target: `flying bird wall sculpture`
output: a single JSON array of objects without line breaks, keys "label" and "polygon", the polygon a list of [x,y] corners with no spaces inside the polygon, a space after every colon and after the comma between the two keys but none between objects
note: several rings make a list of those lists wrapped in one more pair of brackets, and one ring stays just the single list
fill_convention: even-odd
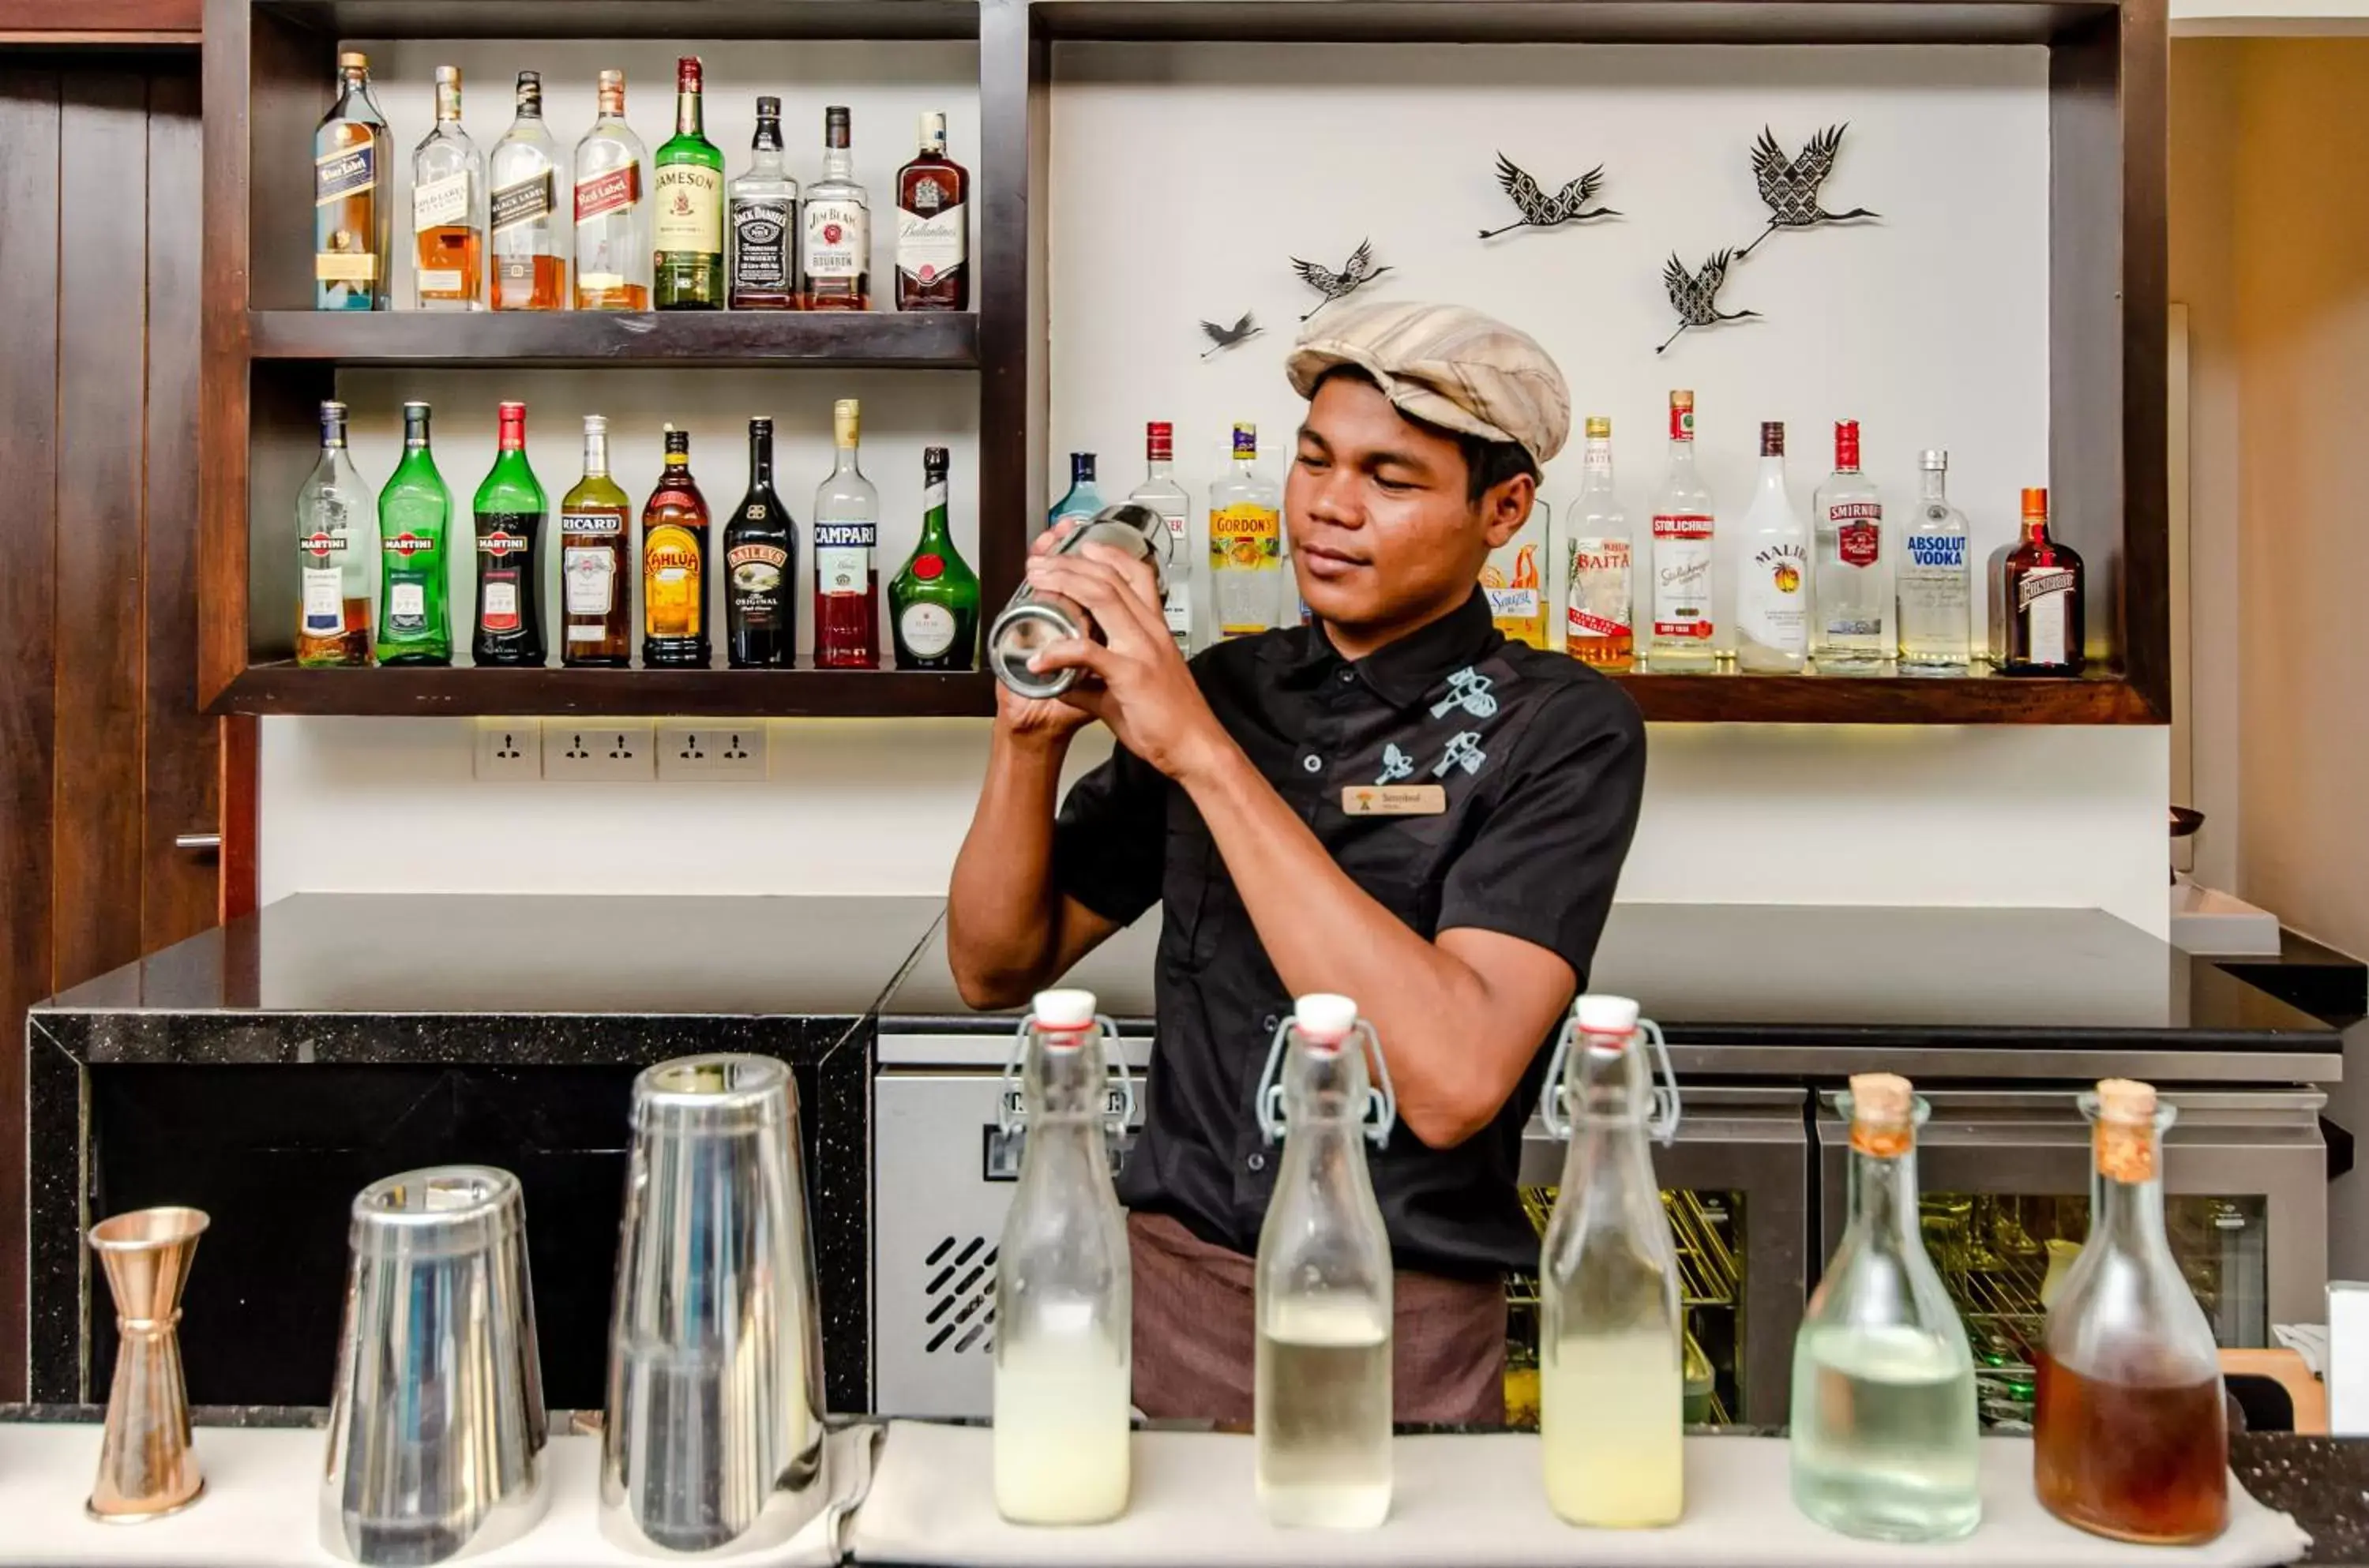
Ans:
[{"label": "flying bird wall sculpture", "polygon": [[1660,355],[1688,327],[1706,328],[1729,321],[1758,316],[1760,313],[1748,309],[1723,313],[1718,307],[1718,296],[1734,256],[1730,249],[1723,248],[1708,258],[1700,269],[1688,272],[1674,251],[1665,263],[1663,278],[1670,303],[1680,318],[1679,326],[1654,350]]},{"label": "flying bird wall sculpture", "polygon": [[1303,324],[1327,305],[1346,297],[1393,268],[1374,265],[1369,239],[1362,242],[1338,271],[1294,257],[1289,260],[1293,270],[1300,279],[1322,296],[1317,304],[1299,318]]},{"label": "flying bird wall sculpture", "polygon": [[1521,216],[1517,222],[1494,229],[1482,229],[1477,236],[1483,241],[1522,227],[1551,228],[1567,223],[1620,215],[1617,210],[1607,208],[1586,210],[1588,202],[1596,199],[1606,180],[1602,164],[1567,183],[1550,196],[1533,177],[1498,153],[1496,179]]},{"label": "flying bird wall sculpture", "polygon": [[1780,229],[1802,229],[1882,215],[1867,208],[1856,208],[1841,212],[1828,212],[1820,204],[1820,189],[1833,170],[1848,124],[1836,124],[1812,136],[1797,155],[1788,160],[1767,126],[1752,148],[1752,161],[1759,193],[1769,210],[1769,218],[1763,231],[1735,254],[1740,260],[1771,235]]},{"label": "flying bird wall sculpture", "polygon": [[1231,348],[1261,333],[1264,329],[1255,323],[1253,312],[1245,312],[1230,327],[1205,320],[1200,323],[1200,329],[1212,345],[1199,356],[1205,360],[1224,349]]}]

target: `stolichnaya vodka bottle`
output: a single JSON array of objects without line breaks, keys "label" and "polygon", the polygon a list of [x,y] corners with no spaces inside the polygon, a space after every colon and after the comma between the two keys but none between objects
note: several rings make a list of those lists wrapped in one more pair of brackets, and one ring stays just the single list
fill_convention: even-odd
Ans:
[{"label": "stolichnaya vodka bottle", "polygon": [[[1542,1456],[1548,1501],[1557,1515],[1575,1526],[1646,1528],[1674,1523],[1683,1509],[1684,1327],[1675,1247],[1647,1141],[1675,1135],[1679,1103],[1657,1028],[1640,1022],[1638,1002],[1619,996],[1581,995],[1549,1070],[1541,1114],[1549,1129],[1570,1142],[1555,1206],[1544,1236],[1539,1275]],[[1651,1082],[1657,1064],[1668,1082],[1665,1093]]]},{"label": "stolichnaya vodka bottle", "polygon": [[[1115,1195],[1105,1135],[1111,1100],[1105,1053],[1117,1048],[1112,1032],[1097,1018],[1093,992],[1063,989],[1040,992],[1018,1032],[1004,1102],[1017,1075],[1025,1132],[1017,1185],[997,1251],[992,1416],[993,1489],[998,1511],[1009,1522],[1036,1525],[1092,1524],[1114,1519],[1127,1508],[1130,1481],[1131,1272],[1124,1219]],[[1120,1065],[1120,1124],[1130,1097]]]},{"label": "stolichnaya vodka bottle", "polygon": [[1737,664],[1743,671],[1757,673],[1801,673],[1804,668],[1808,645],[1810,585],[1809,532],[1788,494],[1784,473],[1785,432],[1781,422],[1767,421],[1760,426],[1760,468],[1753,500],[1742,524],[1736,636]]},{"label": "stolichnaya vodka bottle", "polygon": [[1928,1112],[1906,1079],[1888,1074],[1855,1074],[1840,1104],[1850,1124],[1848,1227],[1808,1306],[1796,1342],[1791,1391],[1791,1480],[1796,1505],[1814,1521],[1848,1535],[1902,1542],[1950,1539],[1971,1533],[1980,1518],[1978,1430],[1974,1366],[1965,1330],[1921,1239],[1914,1132]]},{"label": "stolichnaya vodka bottle", "polygon": [[[1257,1110],[1267,1139],[1284,1140],[1283,1156],[1263,1224],[1255,1266],[1254,1426],[1256,1493],[1269,1521],[1283,1527],[1370,1528],[1384,1523],[1391,1501],[1392,1277],[1390,1244],[1368,1171],[1362,1139],[1382,1143],[1395,1116],[1395,1103],[1376,1036],[1345,996],[1317,994],[1299,999],[1292,1015],[1278,1025],[1260,1082]],[[1368,1080],[1368,1051],[1381,1072],[1379,1091]]]},{"label": "stolichnaya vodka bottle", "polygon": [[1922,492],[1903,544],[1896,573],[1899,659],[1905,668],[1947,672],[1965,670],[1971,663],[1971,567],[1966,520],[1946,497],[1947,452],[1928,449],[1920,455]]},{"label": "stolichnaya vodka bottle", "polygon": [[1669,399],[1669,466],[1663,491],[1652,517],[1651,586],[1652,628],[1647,663],[1656,672],[1710,670],[1716,663],[1714,611],[1716,523],[1712,499],[1696,462],[1694,393],[1674,389]]}]

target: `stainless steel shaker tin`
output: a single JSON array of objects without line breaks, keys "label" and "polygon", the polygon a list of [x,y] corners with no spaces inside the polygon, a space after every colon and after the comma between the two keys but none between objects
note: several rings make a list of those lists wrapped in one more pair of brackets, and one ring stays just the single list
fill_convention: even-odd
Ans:
[{"label": "stainless steel shaker tin", "polygon": [[822,1384],[815,1282],[799,1158],[795,1087],[787,1065],[768,1057],[719,1055],[682,1059],[646,1070],[633,1085],[631,1149],[613,1313],[600,1487],[600,1528],[611,1542],[639,1552],[731,1554],[778,1545],[823,1508],[830,1490],[823,1464]]},{"label": "stainless steel shaker tin", "polygon": [[490,1166],[451,1166],[410,1172],[372,1183],[352,1203],[348,1293],[318,1516],[322,1543],[334,1556],[365,1564],[419,1565],[481,1554],[518,1539],[541,1519],[548,1504],[544,1451],[547,1438],[519,1181]]},{"label": "stainless steel shaker tin", "polygon": [[[990,627],[987,643],[989,664],[1001,682],[1021,696],[1041,700],[1059,695],[1074,682],[1076,672],[1070,669],[1042,674],[1030,669],[1027,661],[1042,649],[1065,639],[1096,635],[1091,617],[1082,608],[1060,595],[1040,594],[1024,579]],[[1054,554],[1070,554],[1091,543],[1118,548],[1150,563],[1163,593],[1174,541],[1164,519],[1148,508],[1129,502],[1105,508],[1062,537],[1054,549]]]}]

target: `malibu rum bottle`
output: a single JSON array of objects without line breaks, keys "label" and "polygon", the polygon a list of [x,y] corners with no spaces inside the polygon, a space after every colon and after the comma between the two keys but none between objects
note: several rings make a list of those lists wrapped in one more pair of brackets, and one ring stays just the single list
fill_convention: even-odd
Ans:
[{"label": "malibu rum bottle", "polygon": [[665,429],[665,468],[643,512],[644,666],[650,668],[706,668],[711,661],[711,647],[704,613],[709,512],[688,466],[688,433],[670,426]]},{"label": "malibu rum bottle", "polygon": [[877,667],[879,651],[876,555],[878,494],[859,467],[860,404],[844,398],[834,405],[836,468],[818,488],[814,511],[815,666],[826,669],[870,669]]},{"label": "malibu rum bottle", "polygon": [[924,450],[925,514],[921,535],[912,554],[888,589],[897,669],[910,670],[967,670],[975,668],[980,603],[979,581],[956,549],[948,527],[948,450],[932,446]]},{"label": "malibu rum bottle", "polygon": [[483,279],[487,216],[486,168],[484,157],[461,126],[461,71],[455,66],[439,66],[435,74],[436,123],[414,152],[412,168],[412,210],[415,236],[415,284],[419,307],[430,310],[474,310],[483,308]]},{"label": "malibu rum bottle", "polygon": [[677,132],[658,150],[655,172],[655,301],[657,309],[721,309],[724,303],[723,233],[723,160],[721,153],[703,133],[702,65],[695,55],[679,59]]},{"label": "malibu rum bottle", "polygon": [[546,654],[539,607],[541,579],[538,547],[548,512],[548,501],[524,454],[525,405],[506,401],[498,408],[499,444],[496,463],[475,496],[474,509],[477,560],[476,629],[472,652],[477,666],[543,666]]},{"label": "malibu rum bottle", "polygon": [[389,134],[385,119],[371,94],[366,55],[345,52],[338,56],[338,97],[316,128],[314,142],[315,178],[315,308],[323,310],[383,310],[388,308],[388,253],[394,171],[387,166]]},{"label": "malibu rum bottle", "polygon": [[728,665],[734,669],[787,667],[795,660],[795,544],[793,521],[777,498],[772,486],[772,420],[754,418],[750,422],[750,489],[724,532],[722,543],[727,569],[726,613]]},{"label": "malibu rum bottle", "polygon": [[628,498],[609,475],[607,419],[596,415],[583,418],[584,474],[563,500],[561,517],[563,633],[562,663],[571,667],[626,668],[631,662],[631,641]]},{"label": "malibu rum bottle", "polygon": [[346,404],[331,401],[320,405],[321,454],[315,472],[299,494],[296,515],[302,598],[295,648],[297,664],[308,668],[366,666],[372,662],[370,624],[373,566],[368,539],[361,534],[371,501],[347,452]]},{"label": "malibu rum bottle", "polygon": [[429,406],[423,401],[404,404],[405,455],[379,497],[378,514],[383,572],[376,655],[381,665],[449,665],[452,652],[445,545],[452,500],[429,452]]},{"label": "malibu rum bottle", "polygon": [[599,119],[575,148],[573,208],[576,309],[636,312],[649,309],[653,257],[649,212],[642,186],[643,144],[624,120],[624,78],[623,71],[604,70],[598,76]]},{"label": "malibu rum bottle", "polygon": [[517,74],[515,120],[490,155],[491,306],[498,310],[555,310],[566,307],[567,240],[572,227],[557,214],[557,148],[544,120],[539,73],[527,70]]}]

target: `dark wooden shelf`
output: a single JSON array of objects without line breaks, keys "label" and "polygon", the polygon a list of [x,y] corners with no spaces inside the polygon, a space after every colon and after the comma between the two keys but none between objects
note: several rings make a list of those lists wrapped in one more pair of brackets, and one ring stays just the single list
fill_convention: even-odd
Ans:
[{"label": "dark wooden shelf", "polygon": [[2161,724],[2169,715],[2152,711],[2140,692],[2115,671],[2075,678],[2026,678],[1981,673],[1963,676],[1752,675],[1730,672],[1686,674],[1638,672],[1616,677],[1650,721],[1879,724]]},{"label": "dark wooden shelf", "polygon": [[829,368],[975,368],[978,362],[978,317],[968,313],[704,312],[700,313],[507,312],[438,313],[418,311],[350,312],[249,311],[250,360],[330,362],[348,365],[468,366],[742,365]]},{"label": "dark wooden shelf", "polygon": [[359,670],[305,670],[285,662],[251,666],[234,680],[212,711],[261,715],[417,716],[867,716],[986,715],[994,710],[992,678],[984,672],[927,673],[889,670],[691,670],[432,668],[401,667]]},{"label": "dark wooden shelf", "polygon": [[2046,43],[2069,28],[2114,15],[2112,0],[1031,0],[1030,16],[1041,32],[1057,39],[1261,41],[1749,43]]},{"label": "dark wooden shelf", "polygon": [[861,40],[972,39],[978,34],[978,6],[971,0],[666,0],[661,4],[647,0],[254,0],[254,9],[338,38],[399,39],[479,38],[511,39],[857,39]]}]

